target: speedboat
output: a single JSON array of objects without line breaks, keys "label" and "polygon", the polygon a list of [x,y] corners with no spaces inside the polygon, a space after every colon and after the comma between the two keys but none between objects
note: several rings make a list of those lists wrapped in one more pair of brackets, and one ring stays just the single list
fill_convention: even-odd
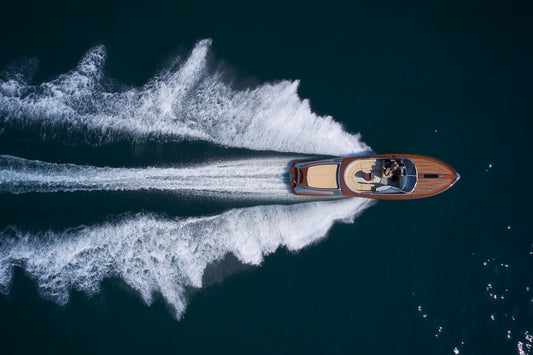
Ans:
[{"label": "speedboat", "polygon": [[438,194],[450,188],[460,179],[460,174],[449,165],[435,158],[420,155],[400,154],[381,154],[352,157],[336,158],[318,160],[298,160],[293,162],[290,169],[290,187],[292,192],[297,195],[318,196],[354,196],[367,198],[396,200],[424,198]]}]

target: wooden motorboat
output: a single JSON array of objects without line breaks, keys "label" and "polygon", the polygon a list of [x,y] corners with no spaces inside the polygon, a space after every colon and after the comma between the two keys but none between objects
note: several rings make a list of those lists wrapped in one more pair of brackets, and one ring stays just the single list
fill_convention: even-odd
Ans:
[{"label": "wooden motorboat", "polygon": [[292,163],[290,170],[290,188],[294,194],[312,196],[354,196],[367,198],[396,200],[424,198],[438,194],[450,188],[460,179],[460,175],[449,165],[435,158],[420,155],[402,154],[381,154],[352,157],[337,158],[318,160],[299,160]]}]

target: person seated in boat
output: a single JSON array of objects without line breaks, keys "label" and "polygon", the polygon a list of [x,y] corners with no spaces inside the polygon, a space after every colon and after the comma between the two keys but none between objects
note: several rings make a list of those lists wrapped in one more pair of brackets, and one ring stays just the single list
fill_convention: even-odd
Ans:
[{"label": "person seated in boat", "polygon": [[386,160],[383,164],[383,177],[388,178],[389,178],[393,181],[397,181],[400,174],[401,170],[400,164],[396,161]]},{"label": "person seated in boat", "polygon": [[391,166],[391,181],[398,181],[400,174],[401,170],[400,165],[398,162],[399,161],[394,161]]}]

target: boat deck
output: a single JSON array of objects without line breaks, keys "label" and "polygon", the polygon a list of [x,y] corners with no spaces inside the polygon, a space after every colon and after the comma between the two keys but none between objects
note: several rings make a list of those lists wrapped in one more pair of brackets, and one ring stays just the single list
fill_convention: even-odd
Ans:
[{"label": "boat deck", "polygon": [[[291,168],[291,180],[290,185],[292,192],[298,195],[317,196],[355,196],[368,198],[396,200],[422,198],[437,194],[453,186],[460,178],[459,174],[449,165],[437,159],[425,156],[406,154],[381,154],[377,155],[358,156],[318,160],[303,160],[295,161]],[[392,161],[399,161],[400,169],[399,175],[397,170],[392,174],[388,173]]]},{"label": "boat deck", "polygon": [[[417,167],[418,171],[418,178],[417,185],[412,193],[423,197],[429,196],[443,191],[447,189],[457,181],[457,174],[455,170],[448,165],[434,158],[414,156],[411,159]],[[438,178],[427,178],[426,175],[438,175]]]},{"label": "boat deck", "polygon": [[[457,172],[447,164],[437,159],[424,156],[406,154],[398,155],[394,154],[388,155],[383,154],[365,157],[361,157],[347,158],[342,161],[340,169],[340,188],[343,195],[354,196],[369,197],[379,199],[404,199],[421,198],[431,196],[441,192],[452,186],[459,178]],[[382,168],[382,163],[383,159],[398,159],[403,158],[410,159],[416,167],[417,171],[416,180],[416,184],[413,190],[408,193],[397,194],[393,193],[381,193],[385,189],[389,186],[400,188],[399,183],[383,177]],[[367,180],[369,172],[371,179]]]}]

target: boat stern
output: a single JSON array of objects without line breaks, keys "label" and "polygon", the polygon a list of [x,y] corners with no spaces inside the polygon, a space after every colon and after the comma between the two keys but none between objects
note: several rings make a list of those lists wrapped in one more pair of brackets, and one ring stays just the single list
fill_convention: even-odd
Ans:
[{"label": "boat stern", "polygon": [[338,170],[341,159],[328,159],[326,160],[300,160],[293,163],[290,168],[290,188],[293,193],[297,195],[316,196],[340,196],[341,194],[338,184]]},{"label": "boat stern", "polygon": [[290,168],[290,188],[293,193],[295,193],[294,188],[298,186],[299,182],[299,178],[301,173],[299,169],[296,167],[294,162]]}]

